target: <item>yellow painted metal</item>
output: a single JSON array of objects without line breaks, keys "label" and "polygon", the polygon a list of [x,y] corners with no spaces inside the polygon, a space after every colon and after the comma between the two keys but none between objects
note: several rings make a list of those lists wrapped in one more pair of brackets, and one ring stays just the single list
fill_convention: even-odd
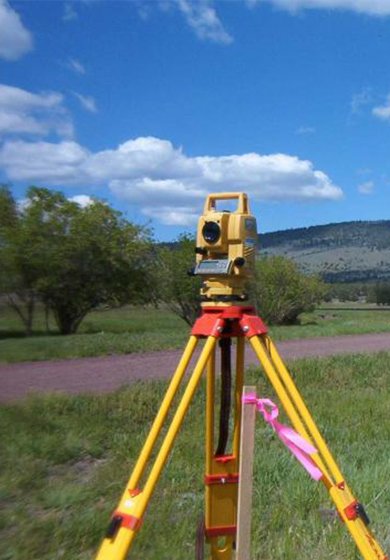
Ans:
[{"label": "yellow painted metal", "polygon": [[[232,455],[227,457],[225,462],[214,456],[214,429],[215,385],[214,381],[215,375],[215,363],[209,363],[209,381],[208,385],[206,427],[207,425],[206,446],[206,475],[216,475],[228,479],[229,475],[237,475],[239,468],[239,455],[242,391],[244,376],[244,348],[245,340],[240,336],[237,340],[236,373],[234,395],[234,422],[232,444]],[[237,511],[238,483],[229,483],[219,482],[211,484],[206,484],[205,493],[205,502],[206,506],[205,519],[206,530],[216,530],[221,527],[227,527],[234,528],[237,524]],[[210,560],[232,560],[234,556],[234,549],[235,535],[226,535],[224,536],[208,536],[206,540],[210,546]]]},{"label": "yellow painted metal", "polygon": [[353,520],[347,520],[343,509],[355,501],[354,497],[328,447],[317,427],[312,416],[294,382],[288,370],[280,356],[274,343],[268,336],[264,335],[262,337],[272,361],[279,373],[286,387],[288,392],[300,413],[324,461],[335,479],[336,484],[329,489],[330,494],[337,507],[340,514],[352,535],[359,549],[366,557],[375,559],[384,557],[384,554],[380,547],[369,530],[360,518]]},{"label": "yellow painted metal", "polygon": [[[136,496],[129,495],[125,492],[121,500],[117,509],[121,513],[136,519],[142,519],[151,496],[184,418],[203,372],[216,344],[216,337],[209,336],[198,359],[183,395],[148,476],[143,490]],[[96,557],[96,560],[120,560],[125,559],[128,551],[138,530],[124,527],[120,527],[113,539],[105,538]]]},{"label": "yellow painted metal", "polygon": [[239,457],[240,443],[241,419],[242,403],[242,396],[244,381],[244,361],[245,341],[244,337],[237,337],[236,358],[236,374],[235,397],[235,416],[233,434],[233,454],[237,457]]},{"label": "yellow painted metal", "polygon": [[321,453],[330,471],[334,477],[337,485],[338,484],[344,481],[343,476],[318,429],[293,380],[289,372],[281,358],[273,341],[269,337],[265,337],[270,357],[276,368],[280,373],[282,379],[292,400],[299,409],[303,419],[308,429],[312,436],[316,446]]},{"label": "yellow painted metal", "polygon": [[233,556],[234,544],[235,537],[227,536],[228,537],[213,538],[211,543],[211,547],[210,554],[211,552],[210,560],[232,560]]},{"label": "yellow painted metal", "polygon": [[[331,455],[300,394],[269,337],[263,335],[260,337],[256,336],[250,337],[250,342],[267,376],[274,388],[287,414],[297,431],[308,441],[312,441],[302,421],[301,416],[308,422],[307,426],[316,444],[318,438],[322,444],[318,446],[320,452],[312,455],[313,460],[326,476],[323,480],[341,516],[362,555],[365,560],[385,560],[385,555],[368,528],[359,517],[353,520],[347,519],[344,509],[356,500],[347,485],[342,479],[332,483],[324,464],[323,450],[327,454],[328,460]],[[342,476],[339,469],[336,464],[335,474]],[[287,392],[285,387],[280,378],[288,385],[289,391]],[[295,403],[290,399],[293,393]]]},{"label": "yellow painted metal", "polygon": [[[214,425],[215,421],[214,417],[215,397],[215,348],[209,359],[207,366],[206,402],[206,454],[206,472],[211,472],[212,462],[214,451]],[[207,519],[207,512],[206,517]]]},{"label": "yellow painted metal", "polygon": [[[250,338],[250,342],[270,382],[274,388],[284,408],[294,427],[302,437],[314,445],[313,441],[305,427],[299,413],[291,400],[271,360],[262,337],[254,336]],[[319,454],[314,454],[312,458],[323,473],[323,483],[329,488],[335,484]]]},{"label": "yellow painted metal", "polygon": [[[304,426],[300,417],[282,383],[279,378],[278,374],[272,363],[265,343],[269,343],[269,338],[265,341],[260,337],[255,336],[250,338],[250,342],[267,376],[275,390],[287,414],[297,431],[304,437],[313,444],[313,442]],[[353,525],[351,533],[360,551],[362,551],[364,558],[371,559],[368,548],[358,531],[355,530]],[[321,470],[326,473],[326,480],[325,484],[329,490],[336,485],[327,472],[319,453],[311,456]],[[342,511],[348,504],[344,503],[340,506]]]},{"label": "yellow painted metal", "polygon": [[191,336],[184,351],[180,361],[170,383],[155,419],[143,447],[132,473],[125,491],[126,497],[128,496],[128,491],[136,488],[143,473],[146,464],[149,458],[156,440],[160,432],[170,407],[179,387],[198,342],[197,337]]}]

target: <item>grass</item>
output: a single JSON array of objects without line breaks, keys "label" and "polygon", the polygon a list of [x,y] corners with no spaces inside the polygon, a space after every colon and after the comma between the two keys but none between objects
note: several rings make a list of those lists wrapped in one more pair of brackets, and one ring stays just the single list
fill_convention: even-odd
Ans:
[{"label": "grass", "polygon": [[[163,381],[146,384],[139,383],[110,395],[69,397],[63,396],[32,397],[23,403],[0,407],[0,559],[5,560],[86,560],[92,558],[106,528],[109,517],[116,504],[160,402],[166,385]],[[390,462],[388,450],[390,427],[390,354],[382,353],[375,355],[347,356],[294,362],[296,380],[350,484],[366,507],[379,540],[385,548],[390,549],[389,513],[390,509]],[[253,560],[312,560],[354,560],[358,556],[345,528],[332,514],[332,505],[322,485],[312,482],[259,417],[257,422],[253,522]],[[135,560],[184,560],[193,558],[196,525],[203,508],[203,452],[204,389],[203,385],[195,398],[149,508],[143,527],[135,541],[131,557]],[[246,383],[256,385],[263,396],[274,396],[256,370],[248,372]]]},{"label": "grass", "polygon": [[[4,307],[0,307],[0,361],[6,362],[29,361],[120,354],[178,348],[182,348],[189,335],[189,328],[181,319],[165,309],[127,307],[91,312],[83,322],[78,333],[74,335],[60,336],[55,329],[54,324],[50,324],[51,334],[46,334],[43,313],[38,311],[33,336],[25,338],[21,324],[16,316]],[[292,326],[271,327],[271,335],[277,340],[281,340],[345,334],[355,334],[381,332],[390,332],[390,309],[380,310],[368,307],[364,310],[345,309],[341,306],[332,308],[319,309],[312,313],[306,313],[301,316],[301,324]]]}]

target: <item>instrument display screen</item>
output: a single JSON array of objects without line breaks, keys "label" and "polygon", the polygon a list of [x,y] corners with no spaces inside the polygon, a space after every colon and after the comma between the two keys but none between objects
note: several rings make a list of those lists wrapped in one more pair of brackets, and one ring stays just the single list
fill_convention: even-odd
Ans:
[{"label": "instrument display screen", "polygon": [[211,259],[209,260],[204,260],[199,262],[196,267],[194,273],[200,275],[224,275],[229,274],[232,266],[232,261],[227,259]]}]

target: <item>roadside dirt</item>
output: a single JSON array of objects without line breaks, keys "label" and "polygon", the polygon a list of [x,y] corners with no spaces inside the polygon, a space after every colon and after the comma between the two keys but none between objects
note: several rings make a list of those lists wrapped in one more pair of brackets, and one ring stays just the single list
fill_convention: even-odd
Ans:
[{"label": "roadside dirt", "polygon": [[[140,379],[144,380],[170,377],[178,364],[182,351],[173,350],[167,351],[80,359],[0,364],[0,402],[9,402],[22,399],[31,393],[46,393],[61,392],[71,394],[109,392]],[[379,334],[355,335],[286,341],[278,343],[278,348],[284,360],[293,360],[298,358],[327,356],[332,354],[390,351],[390,332]],[[257,364],[257,360],[248,345],[245,365]]]}]

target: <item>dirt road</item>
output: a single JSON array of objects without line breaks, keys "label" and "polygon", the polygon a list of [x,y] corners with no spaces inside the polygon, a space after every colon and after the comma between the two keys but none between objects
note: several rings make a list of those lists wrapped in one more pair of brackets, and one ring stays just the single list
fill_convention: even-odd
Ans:
[{"label": "dirt road", "polygon": [[[182,351],[172,350],[159,352],[90,358],[8,364],[0,364],[0,402],[8,402],[21,399],[30,393],[41,393],[64,392],[69,394],[110,392],[137,379],[169,378],[175,369]],[[375,352],[383,350],[390,351],[390,332],[379,334],[355,335],[286,341],[278,343],[278,348],[283,358],[289,360],[305,357],[325,356],[334,354],[347,353]],[[257,363],[254,355],[248,346],[246,361],[247,365]]]}]

